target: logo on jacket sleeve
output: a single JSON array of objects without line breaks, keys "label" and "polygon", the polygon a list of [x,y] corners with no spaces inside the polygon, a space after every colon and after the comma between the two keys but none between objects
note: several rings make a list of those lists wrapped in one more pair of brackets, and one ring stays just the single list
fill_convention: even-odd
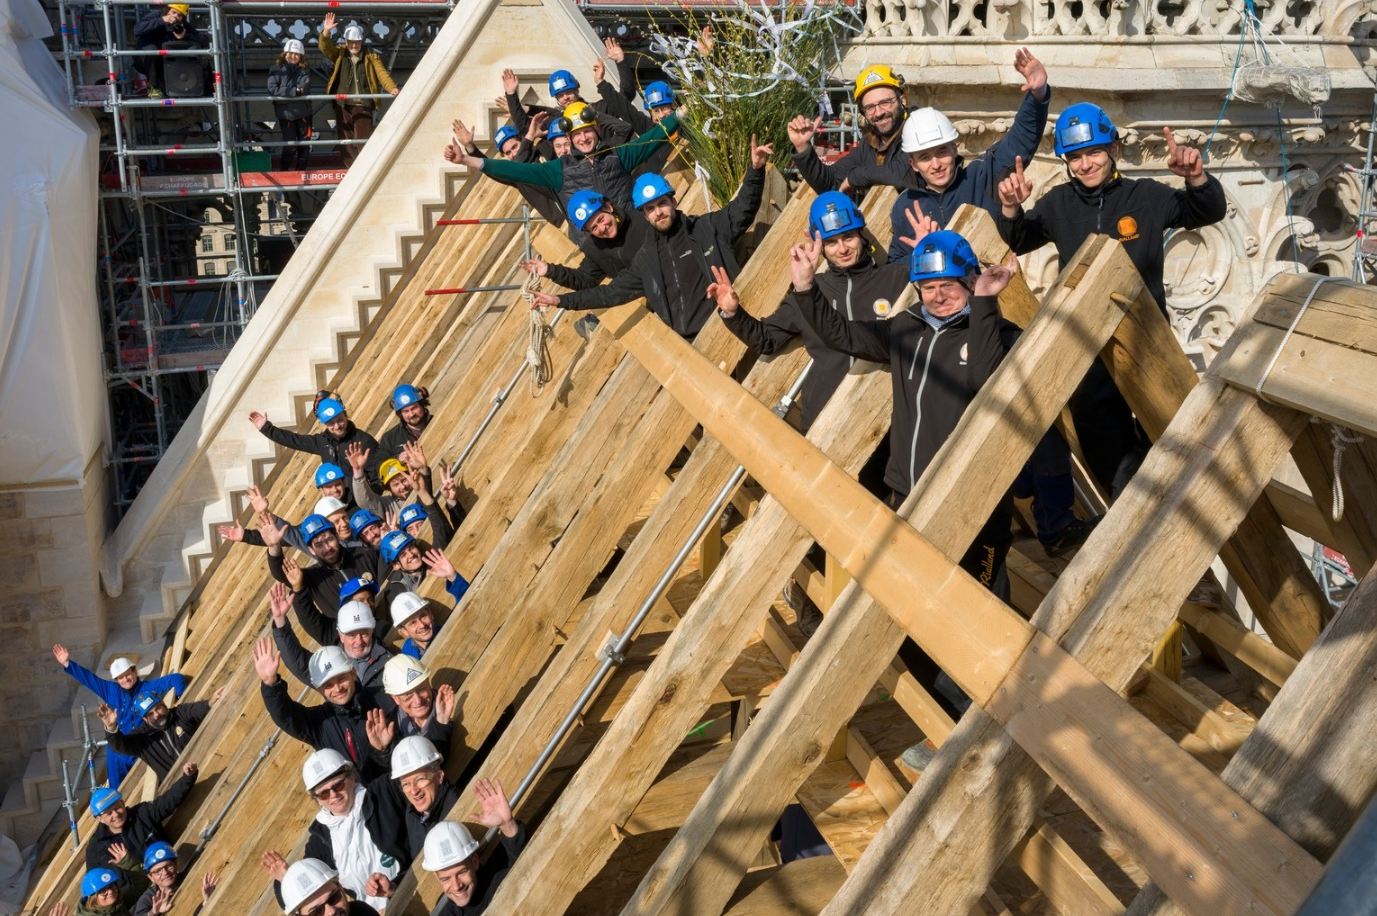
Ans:
[{"label": "logo on jacket sleeve", "polygon": [[891,310],[892,306],[889,300],[881,298],[874,301],[872,307],[875,314],[882,318],[887,318]]},{"label": "logo on jacket sleeve", "polygon": [[1138,225],[1132,216],[1122,216],[1117,223],[1117,229],[1121,240],[1125,241],[1139,238],[1139,234]]},{"label": "logo on jacket sleeve", "polygon": [[967,365],[968,359],[968,343],[963,343],[960,350],[960,365],[964,366]]}]

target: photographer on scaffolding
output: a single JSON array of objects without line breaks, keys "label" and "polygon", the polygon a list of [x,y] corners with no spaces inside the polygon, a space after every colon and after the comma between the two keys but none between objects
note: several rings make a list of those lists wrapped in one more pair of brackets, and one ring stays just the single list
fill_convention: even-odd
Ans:
[{"label": "photographer on scaffolding", "polygon": [[[209,50],[210,44],[209,38],[190,23],[190,5],[178,3],[169,5],[164,8],[155,8],[135,25],[134,34],[137,50],[167,51],[169,43],[180,43],[175,47],[182,48],[192,46]],[[136,68],[148,77],[150,84],[149,97],[160,98],[165,90],[163,57],[152,57],[146,65],[142,59],[136,59]]]}]

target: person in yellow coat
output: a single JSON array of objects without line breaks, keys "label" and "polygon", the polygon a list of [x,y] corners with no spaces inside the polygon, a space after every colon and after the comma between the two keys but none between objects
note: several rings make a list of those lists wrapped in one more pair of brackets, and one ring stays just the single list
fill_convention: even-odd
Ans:
[{"label": "person in yellow coat", "polygon": [[[344,29],[344,48],[339,47],[331,36],[337,25],[335,13],[325,15],[317,46],[323,54],[334,65],[325,89],[326,93],[347,96],[334,102],[337,121],[337,137],[342,140],[367,140],[373,133],[375,112],[379,106],[376,99],[358,97],[386,92],[394,96],[398,94],[399,88],[386,68],[380,55],[364,48],[364,33],[361,26],[352,23]],[[345,166],[353,165],[362,149],[362,144],[347,144],[340,146]]]}]

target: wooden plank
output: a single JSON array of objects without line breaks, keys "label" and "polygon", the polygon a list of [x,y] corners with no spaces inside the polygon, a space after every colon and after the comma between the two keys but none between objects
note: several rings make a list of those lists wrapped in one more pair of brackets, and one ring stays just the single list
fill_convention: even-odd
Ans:
[{"label": "wooden plank", "polygon": [[1377,448],[1370,439],[1343,449],[1340,478],[1343,486],[1345,512],[1340,520],[1334,521],[1334,455],[1333,428],[1326,424],[1312,424],[1302,434],[1292,452],[1298,468],[1312,494],[1315,506],[1329,535],[1316,537],[1320,543],[1341,551],[1360,579],[1377,562]]},{"label": "wooden plank", "polygon": [[1120,916],[1124,911],[1123,905],[1056,831],[1042,822],[1015,847],[1012,856],[1020,866],[1057,905],[1059,911],[1070,916]]},{"label": "wooden plank", "polygon": [[[1311,853],[1327,860],[1377,790],[1377,743],[1371,739],[1377,731],[1377,681],[1371,674],[1377,667],[1377,575],[1369,573],[1278,694],[1274,703],[1225,770],[1222,777]],[[1181,911],[1150,883],[1128,909],[1131,916],[1173,916]]]},{"label": "wooden plank", "polygon": [[1179,612],[1180,619],[1208,637],[1220,648],[1228,652],[1278,687],[1283,686],[1295,668],[1297,661],[1246,628],[1236,618],[1188,601]]},{"label": "wooden plank", "polygon": [[[1175,896],[1202,910],[1209,906],[1257,907],[1282,914],[1299,905],[1318,875],[1320,866],[1138,715],[1090,671],[1027,624],[878,501],[726,377],[701,363],[683,341],[650,324],[645,313],[611,311],[603,324],[729,449],[769,492],[805,524],[824,549],[831,552],[977,704],[987,706],[1044,768],[1062,775],[1067,793],[1118,837],[1147,870]],[[1060,743],[1045,731],[1047,720],[1085,730],[1081,740]],[[1146,840],[1133,823],[1147,823],[1175,837],[1170,849]],[[1178,779],[1170,792],[1152,783],[1158,773],[1174,771]],[[1092,752],[1105,741],[1117,747],[1098,758]],[[1123,798],[1124,787],[1141,784],[1139,796]],[[951,616],[946,607],[962,607],[961,615]]]},{"label": "wooden plank", "polygon": [[1143,668],[1146,678],[1143,688],[1150,698],[1184,725],[1226,757],[1230,757],[1239,749],[1252,730],[1225,719],[1176,681],[1150,665]]},{"label": "wooden plank", "polygon": [[758,871],[748,877],[723,916],[816,916],[843,881],[846,873],[835,856],[817,856],[784,864],[775,868]]},{"label": "wooden plank", "polygon": [[[771,822],[817,763],[808,750],[815,734],[835,734],[877,679],[887,676],[886,685],[897,695],[904,681],[888,669],[903,639],[903,630],[854,585],[843,593],[839,613],[829,613],[818,633],[757,718],[727,770],[733,779],[717,781],[639,889],[626,913],[687,913],[719,906],[741,875],[759,839],[759,824]],[[1096,242],[1076,257],[1096,266],[1094,272],[1066,272],[1048,297],[1048,308],[1034,320],[927,472],[905,510],[918,528],[958,558],[1003,491],[999,481],[1012,482],[1042,431],[1050,425],[1123,314],[1107,293],[1093,298],[1089,292],[1106,282],[1113,290],[1132,295],[1141,284],[1132,271],[1123,270],[1122,254]],[[942,741],[950,727],[941,709],[910,696],[908,704],[926,735]],[[965,474],[991,483],[979,489],[960,485]],[[1078,298],[1063,293],[1068,282],[1084,290]],[[824,412],[838,410],[839,395]],[[964,905],[974,906],[976,893]]]},{"label": "wooden plank", "polygon": [[[1268,407],[1207,375],[1192,393],[1138,474],[1058,581],[1035,620],[1040,629],[1067,644],[1114,686],[1126,686],[1174,609],[1180,606],[1252,499],[1263,489],[1300,428],[1293,415]],[[873,852],[829,908],[828,913],[906,913],[912,899],[930,900],[933,913],[961,913],[979,894],[994,867],[1029,828],[1053,782],[992,720],[974,711],[968,714],[877,842]],[[960,766],[962,760],[979,760],[979,767]]]},{"label": "wooden plank", "polygon": [[1268,485],[1265,494],[1282,523],[1288,529],[1323,544],[1335,539],[1327,517],[1322,514],[1310,494],[1275,479]]}]

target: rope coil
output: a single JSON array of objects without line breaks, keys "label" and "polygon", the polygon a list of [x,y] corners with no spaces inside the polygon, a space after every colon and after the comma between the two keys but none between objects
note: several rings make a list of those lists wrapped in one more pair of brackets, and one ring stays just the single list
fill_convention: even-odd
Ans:
[{"label": "rope coil", "polygon": [[535,305],[535,295],[540,289],[540,277],[534,269],[527,269],[527,277],[522,286],[521,295],[529,308],[529,338],[526,361],[529,370],[528,387],[532,398],[538,397],[553,377],[553,362],[549,351],[548,340],[553,333],[546,319],[546,307]]},{"label": "rope coil", "polygon": [[1333,449],[1333,486],[1331,510],[1332,520],[1337,523],[1343,519],[1345,507],[1341,476],[1343,455],[1348,446],[1362,443],[1364,437],[1336,424],[1330,423],[1330,438]]}]

